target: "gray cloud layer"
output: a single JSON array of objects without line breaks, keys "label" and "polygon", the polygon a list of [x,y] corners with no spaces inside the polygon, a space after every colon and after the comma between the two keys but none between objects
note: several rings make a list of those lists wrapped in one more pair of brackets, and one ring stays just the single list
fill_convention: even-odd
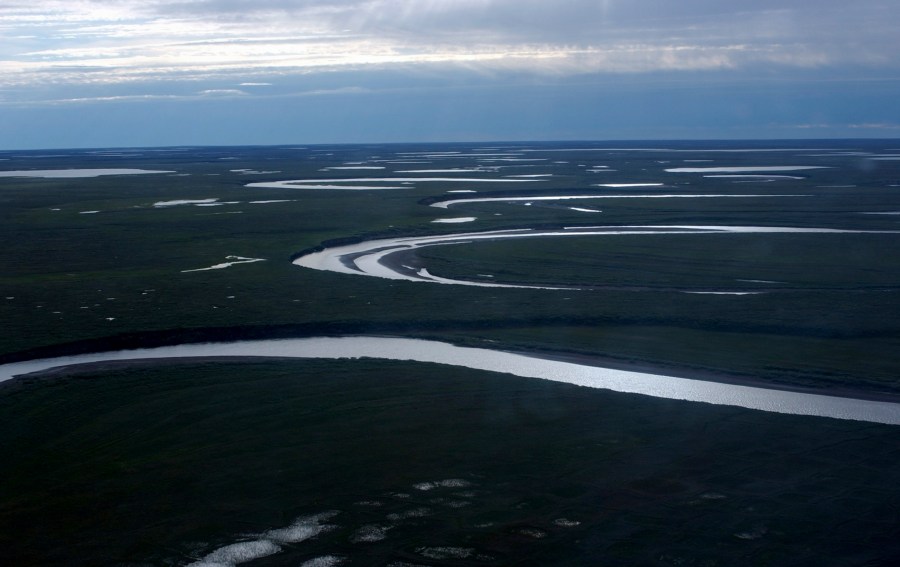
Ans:
[{"label": "gray cloud layer", "polygon": [[[898,46],[894,39],[900,6],[888,0],[835,1],[759,0],[751,2],[711,0],[480,0],[256,0],[251,2],[238,0],[211,0],[177,1],[158,0],[144,5],[159,16],[183,16],[245,21],[249,18],[264,21],[288,16],[309,21],[331,30],[349,29],[356,33],[437,38],[463,36],[514,39],[520,41],[580,42],[603,41],[605,36],[628,37],[634,42],[654,41],[660,37],[673,38],[694,37],[702,42],[725,38],[745,37],[759,42],[776,38],[823,43],[851,39],[857,44],[887,41],[887,45],[873,46],[877,51]],[[641,33],[656,33],[658,37],[641,37]]]},{"label": "gray cloud layer", "polygon": [[34,3],[13,0],[0,7],[0,87],[14,90],[52,84],[107,85],[141,82],[223,80],[233,76],[238,83],[255,77],[353,69],[410,69],[449,65],[485,73],[511,72],[558,76],[598,73],[637,73],[758,69],[868,69],[891,76],[897,69],[900,40],[895,28],[900,18],[900,3],[889,0],[834,1],[758,0],[748,2],[713,0],[351,0],[52,0]]}]

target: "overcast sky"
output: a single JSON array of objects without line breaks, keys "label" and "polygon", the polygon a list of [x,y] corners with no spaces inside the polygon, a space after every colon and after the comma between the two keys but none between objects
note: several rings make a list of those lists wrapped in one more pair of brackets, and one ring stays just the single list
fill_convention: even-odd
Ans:
[{"label": "overcast sky", "polygon": [[896,0],[219,0],[0,0],[0,149],[215,144],[603,139],[900,137],[900,3]]}]

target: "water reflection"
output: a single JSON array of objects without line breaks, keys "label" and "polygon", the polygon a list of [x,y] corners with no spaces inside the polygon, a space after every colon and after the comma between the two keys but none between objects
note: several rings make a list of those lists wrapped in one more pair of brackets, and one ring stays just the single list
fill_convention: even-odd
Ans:
[{"label": "water reflection", "polygon": [[535,356],[480,348],[462,347],[442,342],[403,338],[354,336],[350,337],[327,337],[193,344],[144,349],[108,352],[30,361],[0,366],[0,383],[19,375],[72,365],[111,361],[200,357],[267,357],[349,359],[363,358],[403,360],[460,366],[473,369],[507,373],[522,377],[543,379],[589,387],[657,397],[740,407],[779,413],[816,416],[890,424],[900,424],[900,404],[888,402],[836,397],[690,379],[640,372],[612,369],[564,361],[546,359]]}]

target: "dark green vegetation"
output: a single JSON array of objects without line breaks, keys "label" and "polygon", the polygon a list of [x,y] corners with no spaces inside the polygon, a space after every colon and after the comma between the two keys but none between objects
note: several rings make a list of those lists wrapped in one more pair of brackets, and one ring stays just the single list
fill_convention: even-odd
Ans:
[{"label": "dark green vegetation", "polygon": [[[521,154],[544,162],[479,162],[477,157],[425,158],[396,155],[423,147],[379,147],[194,149],[183,151],[139,151],[127,157],[77,152],[57,158],[10,152],[2,168],[130,167],[176,171],[175,175],[114,176],[85,179],[0,179],[0,225],[6,245],[0,251],[0,312],[6,331],[0,339],[0,358],[58,353],[64,344],[94,339],[70,350],[94,350],[188,340],[301,334],[382,332],[469,341],[498,340],[510,347],[570,351],[777,380],[824,388],[852,385],[886,393],[900,390],[895,371],[900,344],[898,288],[897,235],[748,235],[547,239],[435,248],[423,252],[430,269],[439,274],[490,274],[511,282],[567,282],[599,286],[584,292],[481,289],[407,283],[305,270],[289,265],[291,255],[331,239],[538,226],[661,224],[769,225],[879,230],[900,229],[899,216],[860,214],[900,210],[900,162],[873,160],[836,151],[734,152],[537,152]],[[505,167],[464,177],[552,172],[555,176],[519,185],[422,182],[403,190],[337,191],[246,188],[246,182],[305,178],[454,176],[450,174],[398,174],[392,170],[473,167]],[[760,194],[809,196],[731,199],[637,199],[460,205],[445,211],[422,203],[461,187],[485,194],[623,193]],[[830,168],[795,172],[804,178],[759,182],[662,171],[675,166],[724,165],[826,165]],[[180,206],[153,208],[155,201],[206,198],[241,203],[214,207]],[[683,294],[679,290],[757,290],[769,288],[778,293],[739,297]],[[267,260],[222,270],[181,273],[223,262],[231,255]],[[822,146],[877,152],[891,143],[833,142]],[[473,215],[480,220],[463,225],[430,224],[435,217]],[[321,170],[349,162],[378,163],[386,170]],[[595,183],[666,182],[660,188],[604,188]],[[569,205],[602,208],[601,215],[572,211]],[[616,171],[589,173],[582,166],[605,165]],[[391,165],[371,158],[429,162]],[[440,146],[439,151],[471,151],[471,146]],[[250,200],[290,199],[287,203],[249,204]],[[246,169],[281,173],[247,174]],[[50,349],[16,356],[37,347]],[[776,280],[773,284],[737,280]]]},{"label": "dark green vegetation", "polygon": [[[431,365],[390,362],[301,362],[179,364],[84,371],[67,380],[36,380],[0,398],[1,440],[14,457],[0,469],[0,544],[9,565],[185,564],[219,548],[289,524],[295,518],[335,509],[334,530],[249,565],[296,565],[323,554],[348,557],[353,565],[385,565],[400,559],[417,564],[542,565],[889,565],[899,561],[896,427],[788,416],[618,394],[553,383]],[[468,560],[428,561],[423,548],[457,547],[473,554]],[[364,525],[386,527],[383,541],[355,543]],[[448,479],[462,480],[461,486],[424,487]]]},{"label": "dark green vegetation", "polygon": [[[753,143],[664,144],[674,151],[525,152],[538,162],[478,161],[491,158],[402,156],[402,152],[470,152],[475,146],[220,148],[129,152],[124,157],[85,152],[0,152],[0,170],[120,167],[171,170],[177,174],[64,179],[0,179],[0,362],[59,354],[193,341],[348,333],[378,333],[441,339],[480,346],[580,354],[655,367],[678,375],[727,376],[802,388],[896,398],[900,391],[900,234],[816,234],[635,236],[522,240],[429,248],[419,258],[438,275],[511,282],[585,285],[585,290],[494,289],[393,281],[303,269],[289,264],[292,255],[331,240],[539,226],[702,224],[900,230],[900,214],[900,203],[900,160],[876,160],[859,153],[896,154],[900,141],[795,143],[795,150],[772,152],[705,151],[751,147]],[[496,563],[577,564],[594,557],[611,564],[887,565],[899,557],[896,428],[785,416],[612,394],[426,365],[306,363],[176,366],[95,372],[92,379],[0,388],[0,457],[3,461],[2,545],[19,564],[173,563],[307,514],[338,508],[340,529],[259,565],[295,564],[322,552],[354,556],[351,530],[406,510],[406,501],[385,497],[423,481],[468,478],[480,500],[396,530],[368,551],[373,566],[403,557],[415,563],[461,564],[414,554],[419,546],[464,546],[483,551]],[[523,184],[423,182],[399,190],[347,191],[245,188],[246,183],[269,180],[412,176],[493,176],[553,173]],[[672,193],[772,195],[737,199],[636,199],[468,204],[445,210],[426,205],[461,188],[496,195]],[[665,167],[817,165],[829,168],[785,173],[802,179],[706,178],[696,173],[666,173]],[[211,198],[235,204],[154,208],[156,201]],[[467,168],[504,167],[494,172],[404,174],[393,170]],[[230,255],[267,260],[218,270],[182,272],[227,262]],[[430,224],[435,217],[477,216],[473,224]],[[383,165],[385,170],[329,170],[351,162]],[[665,187],[605,188],[596,183],[667,183]],[[683,291],[764,291],[748,296],[687,294]],[[386,508],[368,512],[353,502],[380,497]],[[583,522],[576,528],[553,527],[560,516]],[[574,211],[569,206],[602,209],[600,214]],[[427,163],[388,164],[374,158]],[[523,536],[532,527],[548,537]],[[602,164],[615,171],[588,173]]]}]

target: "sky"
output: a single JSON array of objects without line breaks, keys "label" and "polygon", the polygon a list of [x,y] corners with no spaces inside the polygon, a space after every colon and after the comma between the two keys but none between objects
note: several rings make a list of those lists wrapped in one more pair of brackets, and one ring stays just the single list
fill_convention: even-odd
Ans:
[{"label": "sky", "polygon": [[343,0],[0,0],[0,149],[161,146],[472,141],[799,138],[896,138],[900,136],[900,8],[898,0]]}]

